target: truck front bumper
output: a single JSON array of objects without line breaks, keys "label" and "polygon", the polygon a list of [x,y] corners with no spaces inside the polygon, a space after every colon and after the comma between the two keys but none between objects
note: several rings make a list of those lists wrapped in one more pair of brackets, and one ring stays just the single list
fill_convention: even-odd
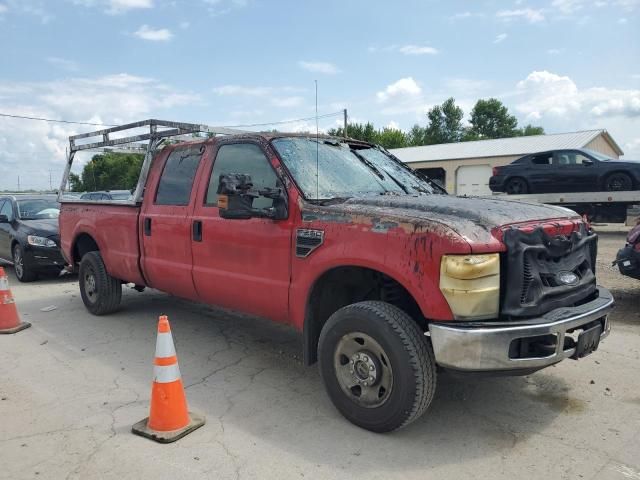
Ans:
[{"label": "truck front bumper", "polygon": [[581,332],[593,336],[593,332],[600,328],[600,336],[595,345],[609,334],[610,326],[607,315],[613,307],[614,301],[610,292],[602,287],[598,287],[598,297],[579,306],[557,308],[539,317],[518,321],[501,322],[493,321],[433,323],[429,325],[429,333],[438,365],[455,370],[474,372],[487,372],[524,373],[537,370],[556,363],[566,358],[578,358],[584,354],[580,337]]}]

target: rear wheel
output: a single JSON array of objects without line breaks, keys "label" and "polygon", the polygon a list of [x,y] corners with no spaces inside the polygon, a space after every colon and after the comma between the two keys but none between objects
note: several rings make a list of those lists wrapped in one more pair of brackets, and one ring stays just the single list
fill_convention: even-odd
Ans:
[{"label": "rear wheel", "polygon": [[120,280],[113,277],[108,274],[100,253],[96,251],[87,253],[83,256],[80,264],[79,275],[79,280],[81,295],[83,301],[87,309],[94,315],[104,315],[116,311],[120,304],[122,292],[122,286]]},{"label": "rear wheel", "polygon": [[21,282],[30,282],[34,281],[37,277],[37,273],[34,271],[32,266],[29,262],[24,256],[24,251],[20,244],[16,244],[13,249],[13,257],[14,271],[17,279]]},{"label": "rear wheel", "polygon": [[513,178],[508,181],[505,188],[506,193],[511,194],[527,194],[529,190],[527,182],[523,179],[518,177],[517,178]]},{"label": "rear wheel", "polygon": [[417,325],[405,312],[388,303],[376,301],[366,301],[343,307],[332,315],[323,327],[319,342],[319,367],[327,391],[336,408],[351,422],[363,428],[376,432],[387,432],[406,426],[421,416],[432,401],[436,384],[436,366],[431,345]]},{"label": "rear wheel", "polygon": [[628,191],[633,189],[633,183],[632,179],[628,174],[620,172],[621,173],[614,173],[607,177],[605,181],[605,191]]}]

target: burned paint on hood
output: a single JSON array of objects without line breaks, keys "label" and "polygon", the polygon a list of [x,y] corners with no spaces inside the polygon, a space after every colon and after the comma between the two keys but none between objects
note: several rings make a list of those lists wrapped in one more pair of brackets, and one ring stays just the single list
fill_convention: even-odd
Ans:
[{"label": "burned paint on hood", "polygon": [[[473,247],[479,244],[487,245],[496,243],[492,233],[496,228],[509,225],[534,222],[545,223],[553,220],[580,219],[576,213],[565,208],[504,199],[473,197],[459,197],[447,195],[401,196],[384,196],[355,197],[339,204],[326,206],[306,205],[303,209],[303,221],[319,220],[334,223],[353,223],[359,221],[370,225],[373,232],[384,233],[396,227],[414,226],[414,231],[419,227],[437,227],[441,232],[444,227],[461,237]],[[368,219],[368,223],[362,221],[363,217]]]}]

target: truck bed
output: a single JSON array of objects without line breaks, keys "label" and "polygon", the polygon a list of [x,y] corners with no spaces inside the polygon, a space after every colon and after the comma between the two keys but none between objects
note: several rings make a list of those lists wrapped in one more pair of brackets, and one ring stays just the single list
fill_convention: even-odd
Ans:
[{"label": "truck bed", "polygon": [[96,242],[107,266],[109,274],[122,280],[140,285],[145,285],[139,262],[141,255],[139,244],[139,221],[140,207],[135,205],[110,203],[82,202],[76,200],[71,202],[63,201],[59,220],[60,233],[62,242],[61,247],[66,258],[73,264],[79,261],[78,253],[82,250],[82,234],[89,234]]}]

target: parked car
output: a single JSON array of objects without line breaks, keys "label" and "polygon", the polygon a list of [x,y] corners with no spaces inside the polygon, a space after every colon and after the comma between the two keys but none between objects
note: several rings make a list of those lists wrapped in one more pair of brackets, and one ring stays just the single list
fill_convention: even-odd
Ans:
[{"label": "parked car", "polygon": [[620,250],[618,252],[614,265],[617,265],[621,274],[640,280],[640,219],[637,224],[629,233],[627,237],[625,246]]},{"label": "parked car", "polygon": [[220,306],[292,325],[302,332],[304,362],[309,365],[318,361],[322,380],[335,407],[354,424],[378,433],[401,428],[421,416],[434,398],[438,367],[474,374],[524,374],[570,358],[578,359],[593,352],[609,331],[608,313],[614,304],[610,292],[595,283],[596,235],[575,212],[562,208],[496,199],[448,196],[379,146],[354,140],[276,133],[248,133],[167,146],[154,156],[146,177],[144,198],[137,205],[62,203],[60,222],[64,257],[79,269],[81,298],[89,312],[101,316],[119,309],[123,282],[152,287],[179,297]]},{"label": "parked car", "polygon": [[106,190],[104,191],[88,192],[81,195],[80,198],[82,200],[129,200],[133,197],[129,190]]},{"label": "parked car", "polygon": [[16,277],[20,282],[29,282],[35,280],[41,273],[59,274],[66,265],[59,248],[60,240],[58,229],[58,219],[60,206],[55,196],[51,195],[6,195],[0,197],[0,258],[13,263]]},{"label": "parked car", "polygon": [[507,166],[493,167],[493,174],[488,185],[493,192],[505,192],[509,194],[552,193],[599,191],[627,191],[640,189],[640,162],[616,160],[589,149],[570,149],[566,150],[555,150],[527,155],[516,160]]}]

